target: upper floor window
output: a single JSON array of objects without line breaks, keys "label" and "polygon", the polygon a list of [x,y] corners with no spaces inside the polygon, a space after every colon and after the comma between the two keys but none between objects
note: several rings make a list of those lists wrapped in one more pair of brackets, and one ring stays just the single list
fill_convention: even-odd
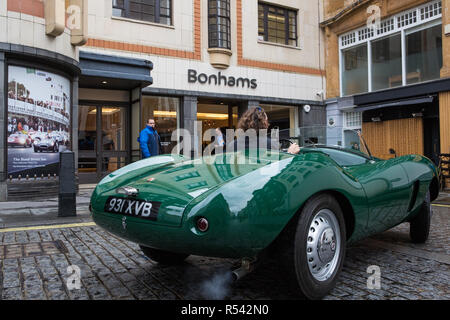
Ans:
[{"label": "upper floor window", "polygon": [[297,46],[298,43],[297,38],[297,11],[264,3],[259,3],[258,8],[258,31],[259,39],[262,40],[286,45]]},{"label": "upper floor window", "polygon": [[366,26],[340,36],[341,62],[340,71],[341,95],[350,95],[397,87],[436,79],[440,79],[440,70],[443,64],[442,39],[442,9],[441,0],[430,2],[411,10],[397,14],[382,21],[378,27],[370,28]]},{"label": "upper floor window", "polygon": [[138,20],[163,24],[170,25],[172,24],[171,14],[172,0],[112,0],[113,12],[113,16],[123,17]]},{"label": "upper floor window", "polygon": [[230,0],[208,0],[208,14],[209,36],[209,48],[218,48],[231,49],[231,31],[230,8]]}]

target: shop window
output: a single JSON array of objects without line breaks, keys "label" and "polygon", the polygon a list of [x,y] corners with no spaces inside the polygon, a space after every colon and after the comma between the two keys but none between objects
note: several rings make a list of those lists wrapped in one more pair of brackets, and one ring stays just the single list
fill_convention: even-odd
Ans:
[{"label": "shop window", "polygon": [[208,0],[208,14],[209,36],[209,48],[220,48],[227,49],[231,50],[231,31],[230,8],[230,0]]},{"label": "shop window", "polygon": [[112,0],[113,12],[113,16],[123,17],[138,20],[163,24],[170,25],[172,24],[171,14],[172,6],[171,0]]},{"label": "shop window", "polygon": [[272,129],[279,129],[279,139],[289,139],[292,137],[297,136],[298,126],[298,121],[295,119],[299,116],[297,114],[298,110],[296,107],[288,106],[270,105],[266,105],[262,104],[261,106],[267,114],[269,122],[269,135]]},{"label": "shop window", "polygon": [[297,35],[297,11],[295,10],[285,8],[271,5],[264,3],[259,3],[258,8],[258,32],[259,40],[294,46],[298,46]]},{"label": "shop window", "polygon": [[155,119],[156,129],[161,138],[162,150],[163,154],[170,154],[175,146],[177,142],[172,140],[172,134],[178,127],[177,122],[179,106],[180,103],[178,98],[157,96],[142,96],[142,114],[141,119],[142,121],[140,130],[144,129],[149,118],[150,119]]},{"label": "shop window", "polygon": [[347,49],[343,51],[342,81],[342,87],[343,95],[350,95],[354,94],[368,91],[368,63],[367,44],[364,44],[353,48]]},{"label": "shop window", "polygon": [[[202,129],[203,135],[209,130],[219,130],[222,134],[226,143],[226,129],[235,129],[237,125],[238,120],[237,107],[223,103],[217,104],[211,101],[205,100],[200,100],[197,106],[197,120],[202,122]],[[211,143],[211,140],[202,140],[202,151]]]},{"label": "shop window", "polygon": [[409,84],[436,79],[440,78],[440,70],[443,64],[442,51],[442,25],[438,25],[431,28],[411,33],[406,36],[406,53],[407,79],[407,84]]},{"label": "shop window", "polygon": [[373,41],[372,46],[372,90],[377,90],[399,86],[403,85],[402,84],[401,38],[400,33],[380,40]]}]

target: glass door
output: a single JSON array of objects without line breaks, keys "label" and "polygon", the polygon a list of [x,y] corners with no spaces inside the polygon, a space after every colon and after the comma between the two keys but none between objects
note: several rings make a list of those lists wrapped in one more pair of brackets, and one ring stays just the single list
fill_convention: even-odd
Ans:
[{"label": "glass door", "polygon": [[78,167],[79,183],[83,184],[86,183],[97,183],[97,111],[97,107],[93,106],[79,106],[78,119]]},{"label": "glass door", "polygon": [[100,151],[98,159],[97,168],[101,168],[98,172],[100,179],[112,172],[124,166],[128,163],[129,154],[128,150],[126,124],[127,109],[123,107],[101,107],[101,129],[97,132],[101,135],[98,139],[100,144],[98,147]]},{"label": "glass door", "polygon": [[78,130],[79,128],[78,143],[79,154],[78,163],[79,181],[81,184],[86,183],[96,183],[108,174],[126,165],[129,161],[129,155],[127,131],[127,108],[123,107],[97,106],[88,106],[80,105],[79,107]]}]

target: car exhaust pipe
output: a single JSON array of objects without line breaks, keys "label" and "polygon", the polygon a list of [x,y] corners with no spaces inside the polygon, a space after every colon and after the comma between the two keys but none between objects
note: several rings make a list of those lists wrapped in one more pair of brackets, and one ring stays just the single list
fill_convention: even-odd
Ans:
[{"label": "car exhaust pipe", "polygon": [[242,278],[254,270],[255,260],[253,260],[248,258],[244,258],[241,262],[241,267],[238,268],[232,271],[232,277],[234,282],[235,282]]}]

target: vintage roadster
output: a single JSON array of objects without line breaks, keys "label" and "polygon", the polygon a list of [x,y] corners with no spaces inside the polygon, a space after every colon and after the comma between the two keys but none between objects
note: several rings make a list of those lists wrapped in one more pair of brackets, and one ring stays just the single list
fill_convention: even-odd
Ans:
[{"label": "vintage roadster", "polygon": [[301,148],[299,155],[260,149],[219,154],[202,161],[188,159],[180,155],[163,155],[135,162],[105,177],[97,186],[92,196],[90,207],[94,221],[109,232],[139,244],[144,254],[153,260],[166,264],[181,262],[190,255],[243,259],[242,266],[233,273],[239,277],[251,270],[254,263],[268,252],[277,255],[277,261],[284,269],[283,273],[301,296],[312,299],[322,298],[334,286],[343,264],[347,244],[391,228],[403,222],[410,222],[410,236],[413,242],[425,242],[429,234],[432,202],[439,194],[438,170],[429,159],[420,155],[409,155],[382,160],[363,152],[334,146],[311,145]]}]

